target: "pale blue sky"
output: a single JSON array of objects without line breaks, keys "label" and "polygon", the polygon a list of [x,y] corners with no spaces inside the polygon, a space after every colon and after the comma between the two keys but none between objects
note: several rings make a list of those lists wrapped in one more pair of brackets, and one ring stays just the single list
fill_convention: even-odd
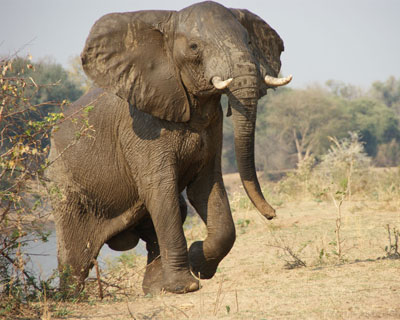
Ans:
[{"label": "pale blue sky", "polygon": [[[293,87],[303,87],[316,82],[321,84],[330,79],[339,80],[366,88],[375,80],[385,81],[390,75],[400,78],[400,0],[394,0],[253,0],[219,0],[218,2],[228,7],[245,8],[260,16],[276,29],[285,42],[285,51],[282,56],[282,71],[284,75],[294,74]],[[172,0],[167,1],[155,0],[63,0],[0,0],[0,55],[9,55],[22,48],[21,55],[30,53],[35,60],[45,57],[52,57],[55,61],[67,66],[70,58],[80,54],[91,26],[102,15],[111,12],[132,11],[148,9],[167,9],[178,10],[198,1]]]}]

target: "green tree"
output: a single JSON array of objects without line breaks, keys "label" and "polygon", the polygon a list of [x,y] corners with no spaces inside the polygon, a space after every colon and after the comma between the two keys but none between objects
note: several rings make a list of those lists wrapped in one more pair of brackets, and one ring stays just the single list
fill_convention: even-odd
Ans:
[{"label": "green tree", "polygon": [[[303,162],[313,155],[321,154],[328,148],[329,144],[327,136],[337,136],[341,137],[346,135],[347,131],[341,132],[346,119],[340,107],[340,100],[319,87],[314,87],[303,90],[286,90],[281,93],[262,100],[260,103],[260,110],[258,118],[260,124],[257,128],[258,131],[263,130],[265,133],[258,143],[265,145],[271,140],[275,147],[271,146],[271,153],[276,152],[273,150],[283,146],[287,153],[286,157],[291,159],[291,168],[297,163]],[[265,159],[264,164],[272,160]],[[263,156],[269,156],[265,152]]]},{"label": "green tree", "polygon": [[359,87],[349,84],[345,84],[344,82],[340,81],[332,80],[328,80],[325,84],[330,92],[337,97],[342,98],[347,100],[351,100],[359,98],[363,96],[363,92],[362,91]]},{"label": "green tree", "polygon": [[374,164],[377,166],[382,167],[392,167],[399,166],[400,164],[400,143],[394,139],[390,141],[391,142],[380,144],[378,147],[377,154],[374,160]]},{"label": "green tree", "polygon": [[373,97],[377,98],[378,100],[383,102],[387,106],[396,112],[397,115],[400,116],[400,79],[396,79],[395,77],[391,76],[384,82],[377,81],[372,84],[371,92]]},{"label": "green tree", "polygon": [[346,102],[345,111],[349,120],[349,126],[348,130],[359,132],[366,151],[369,156],[374,157],[377,155],[378,147],[381,144],[389,143],[393,140],[400,141],[400,135],[399,120],[394,111],[381,102],[364,97],[364,98]]}]

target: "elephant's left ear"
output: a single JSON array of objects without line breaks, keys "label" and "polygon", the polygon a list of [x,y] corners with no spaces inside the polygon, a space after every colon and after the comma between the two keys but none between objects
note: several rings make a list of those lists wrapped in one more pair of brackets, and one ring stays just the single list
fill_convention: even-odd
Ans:
[{"label": "elephant's left ear", "polygon": [[189,100],[171,56],[167,41],[169,22],[174,13],[170,11],[139,11],[141,12],[117,13],[109,14],[101,18],[94,24],[86,41],[85,47],[81,55],[83,68],[87,75],[100,87],[114,93],[138,109],[161,119],[178,122],[187,122],[190,118]]},{"label": "elephant's left ear", "polygon": [[258,60],[263,73],[266,75],[277,77],[279,73],[281,66],[280,56],[282,51],[284,51],[283,41],[275,30],[269,26],[266,22],[256,15],[247,10],[237,9],[230,9],[231,11],[248,32],[250,40],[250,45],[253,49],[253,53]]}]

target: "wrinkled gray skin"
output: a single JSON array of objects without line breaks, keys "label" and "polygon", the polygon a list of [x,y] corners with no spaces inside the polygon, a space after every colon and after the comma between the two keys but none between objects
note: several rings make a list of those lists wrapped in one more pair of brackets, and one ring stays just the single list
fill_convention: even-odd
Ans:
[{"label": "wrinkled gray skin", "polygon": [[[82,284],[104,242],[116,250],[125,250],[135,247],[140,237],[146,242],[148,253],[148,264],[143,283],[144,292],[166,291],[181,293],[198,290],[199,284],[190,271],[206,280],[214,275],[220,261],[228,254],[235,240],[235,229],[221,173],[222,123],[223,117],[220,101],[221,93],[227,93],[233,116],[236,156],[241,178],[248,195],[260,212],[268,219],[275,217],[275,211],[264,199],[257,180],[254,163],[254,140],[257,100],[266,93],[267,87],[263,80],[264,75],[277,76],[280,69],[280,55],[283,50],[283,43],[278,34],[257,16],[245,10],[228,9],[216,3],[204,2],[178,11],[149,11],[109,14],[97,21],[91,30],[81,57],[84,70],[97,86],[70,107],[67,115],[78,114],[78,122],[65,121],[53,135],[50,159],[59,157],[49,174],[63,194],[54,212],[58,238],[58,259],[60,271],[69,266],[78,283]],[[188,251],[182,227],[186,214],[186,203],[180,194],[185,188],[190,202],[207,226],[208,235],[205,240],[193,243]],[[75,134],[81,126],[79,109],[87,105],[95,106],[89,113],[89,122],[95,131],[75,142]],[[234,78],[226,90],[217,90],[210,81],[215,75],[223,80]]]}]

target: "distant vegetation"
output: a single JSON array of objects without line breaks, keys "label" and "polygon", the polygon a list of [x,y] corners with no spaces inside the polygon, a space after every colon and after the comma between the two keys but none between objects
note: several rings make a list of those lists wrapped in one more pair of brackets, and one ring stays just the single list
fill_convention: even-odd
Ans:
[{"label": "distant vegetation", "polygon": [[[370,89],[364,92],[361,88],[335,81],[328,81],[324,86],[316,85],[303,89],[281,88],[275,91],[270,90],[267,95],[259,101],[256,134],[256,166],[259,171],[278,171],[297,168],[298,164],[311,157],[320,162],[322,156],[328,151],[330,144],[329,137],[335,137],[341,139],[349,136],[349,132],[357,132],[368,156],[372,158],[374,166],[385,167],[400,165],[400,80],[391,76],[386,82],[374,82]],[[236,172],[233,142],[233,134],[231,121],[227,118],[224,124],[223,171],[228,172]]]},{"label": "distant vegetation", "polygon": [[[349,136],[349,132],[358,132],[368,156],[372,157],[374,166],[385,167],[397,166],[400,162],[400,79],[391,77],[384,82],[374,82],[367,91],[353,85],[331,80],[322,85],[314,85],[304,89],[280,88],[275,91],[270,90],[267,95],[259,101],[256,134],[256,165],[258,170],[277,171],[296,168],[298,163],[313,156],[319,162],[322,155],[326,153],[330,144],[328,137],[344,138]],[[80,65],[79,57],[71,58],[69,68],[65,69],[58,63],[42,61],[33,64],[29,59],[18,58],[14,60],[12,70],[8,70],[7,76],[18,75],[28,80],[29,84],[35,84],[24,91],[34,105],[46,104],[39,112],[30,112],[29,117],[36,121],[46,116],[50,112],[58,111],[60,102],[65,101],[76,101],[92,84],[86,77]],[[234,151],[232,122],[225,116],[224,127],[223,170],[228,173],[237,171]],[[228,101],[224,96],[222,102],[225,109]],[[3,142],[2,151],[6,147]],[[34,86],[40,83],[40,87]]]},{"label": "distant vegetation", "polygon": [[[280,88],[276,91],[271,91],[259,101],[256,137],[256,168],[260,170],[282,179],[272,188],[266,188],[267,197],[275,205],[304,196],[317,201],[324,201],[336,197],[349,200],[354,196],[383,201],[399,199],[399,169],[376,173],[372,167],[395,167],[400,165],[400,79],[391,77],[384,82],[374,82],[366,92],[355,86],[336,81],[329,81],[322,86],[315,85],[304,89]],[[46,241],[49,234],[43,224],[43,212],[37,209],[42,206],[42,195],[32,189],[32,181],[37,185],[44,185],[43,172],[49,164],[46,159],[49,148],[49,136],[52,129],[64,119],[63,109],[87,91],[91,84],[84,74],[80,66],[79,58],[72,59],[68,70],[51,61],[32,62],[29,58],[0,59],[0,316],[17,314],[27,302],[46,299],[46,294],[51,295],[49,282],[39,280],[25,268],[30,256],[24,254],[23,248],[28,241]],[[224,123],[223,170],[227,173],[236,171],[232,122],[226,117]],[[243,219],[239,227],[244,230],[249,223]],[[222,103],[226,112],[227,99],[223,96]],[[251,202],[246,198],[242,204]],[[27,239],[28,234],[34,236]]]}]

